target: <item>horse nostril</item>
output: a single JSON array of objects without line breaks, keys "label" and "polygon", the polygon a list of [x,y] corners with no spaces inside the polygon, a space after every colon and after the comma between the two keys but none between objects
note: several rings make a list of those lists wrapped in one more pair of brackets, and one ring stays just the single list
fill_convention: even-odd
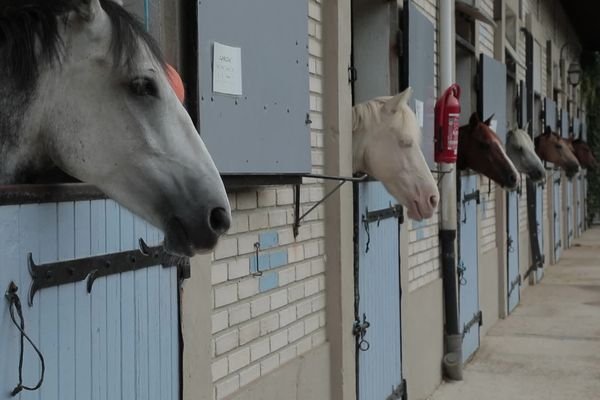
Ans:
[{"label": "horse nostril", "polygon": [[511,185],[515,185],[517,183],[517,179],[516,175],[512,174],[510,175],[509,176],[509,182]]},{"label": "horse nostril", "polygon": [[231,221],[229,215],[224,208],[218,207],[212,210],[210,214],[209,223],[210,228],[218,235],[225,233],[229,229]]},{"label": "horse nostril", "polygon": [[431,207],[435,209],[437,207],[438,203],[439,200],[437,195],[433,195],[429,197],[429,203]]}]

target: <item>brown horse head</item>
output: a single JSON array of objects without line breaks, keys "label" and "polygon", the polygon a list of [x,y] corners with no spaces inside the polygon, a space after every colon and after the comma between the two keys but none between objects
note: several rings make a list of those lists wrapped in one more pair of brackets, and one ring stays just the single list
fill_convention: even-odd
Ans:
[{"label": "brown horse head", "polygon": [[551,131],[550,127],[547,126],[543,134],[535,138],[535,146],[536,152],[542,160],[554,163],[564,170],[569,178],[574,176],[579,170],[579,164],[576,157],[570,149],[567,141],[563,139],[556,133]]},{"label": "brown horse head", "polygon": [[508,157],[499,139],[490,127],[490,123],[493,116],[489,118],[484,122],[480,121],[477,113],[473,113],[470,118],[469,124],[460,128],[457,167],[462,170],[469,168],[486,176],[494,181],[503,187],[512,189],[517,187],[519,179],[518,173],[515,167]]},{"label": "brown horse head", "polygon": [[579,162],[582,167],[588,169],[596,169],[599,165],[599,164],[594,154],[589,146],[586,142],[581,139],[577,139],[575,140],[571,140],[571,145],[573,149],[573,153]]}]

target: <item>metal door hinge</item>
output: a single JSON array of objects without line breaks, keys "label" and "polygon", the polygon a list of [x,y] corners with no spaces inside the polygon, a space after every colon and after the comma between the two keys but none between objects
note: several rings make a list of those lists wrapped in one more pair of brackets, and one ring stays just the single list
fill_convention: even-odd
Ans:
[{"label": "metal door hinge", "polygon": [[510,284],[510,288],[508,292],[508,296],[510,296],[516,287],[521,285],[522,283],[522,278],[520,274],[515,277],[515,278]]},{"label": "metal door hinge", "polygon": [[353,83],[357,81],[358,80],[358,76],[357,69],[353,66],[349,66],[348,69],[348,81],[349,83]]},{"label": "metal door hinge", "polygon": [[407,398],[407,386],[406,381],[404,378],[401,383],[394,388],[393,386],[392,388],[392,392],[387,396],[385,400],[406,400]]},{"label": "metal door hinge", "polygon": [[463,326],[463,334],[462,332],[463,339],[474,325],[476,324],[480,327],[481,327],[483,323],[482,316],[482,311],[477,311],[479,312],[474,313],[472,319],[465,324]]},{"label": "metal door hinge", "polygon": [[367,207],[365,210],[365,214],[362,215],[362,221],[367,237],[365,249],[365,253],[369,252],[370,246],[370,223],[376,222],[378,225],[383,220],[391,218],[397,218],[400,225],[404,222],[403,209],[401,205],[396,205],[392,206],[391,203],[388,208],[373,211],[369,211]]}]

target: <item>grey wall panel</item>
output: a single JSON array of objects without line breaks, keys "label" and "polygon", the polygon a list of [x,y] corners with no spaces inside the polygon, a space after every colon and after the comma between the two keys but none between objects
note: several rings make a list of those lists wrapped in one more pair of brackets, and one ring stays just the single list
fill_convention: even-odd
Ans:
[{"label": "grey wall panel", "polygon": [[[572,127],[571,127],[575,138],[579,137],[581,132],[581,120],[578,118],[574,118],[572,123]],[[563,137],[568,137],[569,130],[567,130],[567,136],[563,135]]]},{"label": "grey wall panel", "polygon": [[519,83],[519,111],[518,116],[519,120],[518,121],[521,128],[524,128],[527,123],[530,122],[527,115],[527,88],[525,82],[521,80]]},{"label": "grey wall panel", "polygon": [[478,98],[478,111],[481,119],[486,119],[493,115],[492,121],[496,121],[495,131],[503,144],[505,144],[506,140],[506,66],[494,59],[481,53],[479,67],[479,86],[480,90]]},{"label": "grey wall panel", "polygon": [[587,124],[584,117],[582,124],[581,130],[580,134],[580,137],[585,141],[587,141]]},{"label": "grey wall panel", "polygon": [[[310,171],[310,132],[306,121],[309,107],[308,58],[308,5],[306,0],[259,0],[251,2],[242,2],[230,0],[202,0],[198,6],[198,17],[199,119],[200,133],[220,172],[226,174],[245,174],[298,173]],[[212,74],[213,46],[215,42],[241,48],[242,96],[235,96],[213,93]]]},{"label": "grey wall panel", "polygon": [[403,46],[404,50],[403,59],[402,89],[410,85],[413,90],[413,97],[410,102],[411,107],[416,113],[417,108],[422,108],[423,116],[421,129],[423,138],[421,147],[428,165],[435,169],[434,152],[434,112],[436,97],[434,82],[434,25],[409,1],[405,1],[403,12]]},{"label": "grey wall panel", "polygon": [[460,106],[461,106],[460,121],[461,126],[468,124],[470,116],[476,109],[474,102],[476,96],[473,94],[475,71],[475,60],[472,54],[464,49],[460,46],[456,46],[456,82],[460,85],[461,89]]},{"label": "grey wall panel", "polygon": [[558,132],[558,128],[557,123],[558,125],[557,114],[557,107],[556,102],[548,98],[544,98],[544,111],[543,115],[544,125],[542,131],[544,131],[547,125],[551,128],[553,132]]}]

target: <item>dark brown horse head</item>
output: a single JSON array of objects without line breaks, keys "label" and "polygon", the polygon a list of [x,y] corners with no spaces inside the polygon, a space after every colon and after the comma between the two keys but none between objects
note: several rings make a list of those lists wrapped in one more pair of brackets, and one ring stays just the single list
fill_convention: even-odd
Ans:
[{"label": "dark brown horse head", "polygon": [[569,147],[569,144],[556,133],[552,131],[550,127],[547,126],[543,134],[535,138],[535,146],[536,152],[541,159],[545,161],[554,163],[564,170],[569,178],[574,176],[579,170],[579,162]]},{"label": "dark brown horse head", "polygon": [[573,152],[582,167],[588,169],[596,169],[599,165],[599,164],[594,154],[589,146],[586,142],[581,139],[571,140],[571,144],[573,148]]},{"label": "dark brown horse head", "polygon": [[490,126],[493,115],[484,122],[480,121],[477,113],[473,113],[470,118],[469,124],[460,128],[457,167],[462,170],[469,168],[488,177],[503,187],[512,189],[517,187],[519,180],[519,176],[515,167],[508,157],[499,139]]}]

